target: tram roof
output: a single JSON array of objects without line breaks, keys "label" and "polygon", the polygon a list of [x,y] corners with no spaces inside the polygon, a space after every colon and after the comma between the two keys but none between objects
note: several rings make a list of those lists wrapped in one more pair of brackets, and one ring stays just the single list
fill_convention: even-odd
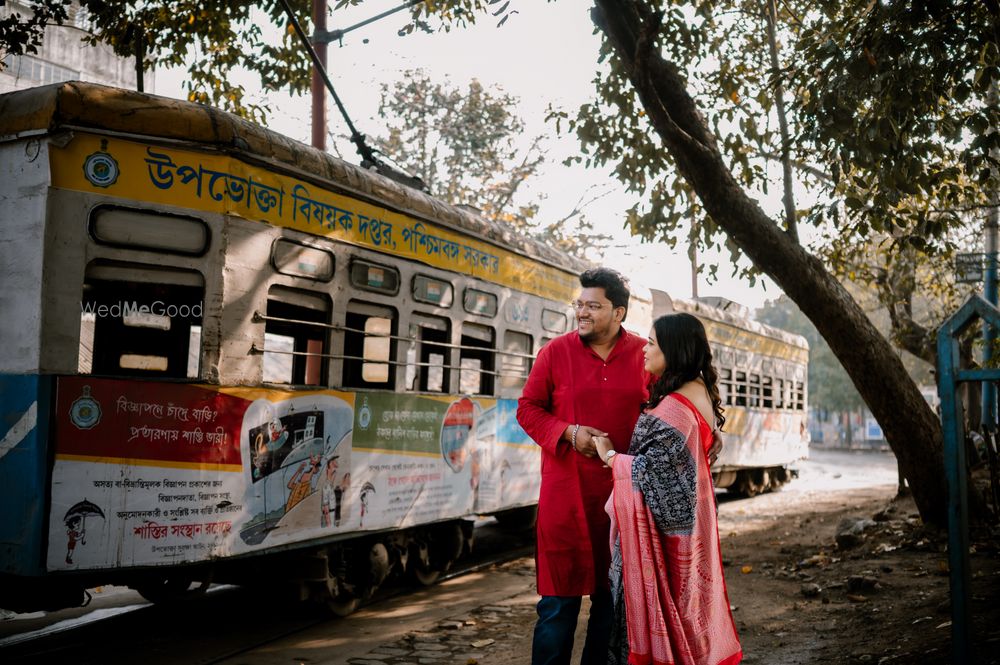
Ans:
[{"label": "tram roof", "polygon": [[530,258],[576,275],[591,267],[589,263],[520,234],[496,222],[375,173],[227,112],[205,105],[85,82],[73,81],[27,89],[0,95],[0,140],[39,133],[53,133],[63,130],[77,130],[119,134],[206,147],[275,168],[290,168],[303,177],[323,182],[350,195],[359,196],[400,212],[450,227],[458,231],[516,251]]},{"label": "tram roof", "polygon": [[685,312],[777,340],[799,348],[808,349],[809,345],[806,337],[782,329],[759,322],[751,318],[745,306],[720,298],[689,299],[673,298],[664,292],[653,288],[654,315],[664,314],[673,311]]}]

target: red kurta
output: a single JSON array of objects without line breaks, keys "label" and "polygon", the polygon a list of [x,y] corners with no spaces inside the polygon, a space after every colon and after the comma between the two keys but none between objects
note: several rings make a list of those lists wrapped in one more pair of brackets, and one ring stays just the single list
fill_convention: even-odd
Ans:
[{"label": "red kurta", "polygon": [[587,458],[573,450],[570,443],[559,440],[567,427],[576,424],[597,428],[607,433],[619,452],[626,452],[646,394],[647,377],[642,350],[646,340],[623,330],[606,361],[587,346],[575,330],[552,340],[540,351],[519,400],[517,419],[524,430],[542,448],[541,479],[537,526],[537,592],[544,596],[582,596],[607,588],[610,557],[608,543],[610,520],[604,509],[613,485],[610,470],[597,458]]}]

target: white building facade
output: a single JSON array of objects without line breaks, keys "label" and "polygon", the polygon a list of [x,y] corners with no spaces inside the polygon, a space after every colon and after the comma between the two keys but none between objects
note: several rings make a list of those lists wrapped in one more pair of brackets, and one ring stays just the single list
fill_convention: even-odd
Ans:
[{"label": "white building facade", "polygon": [[[110,46],[103,44],[89,46],[82,41],[91,31],[88,13],[74,1],[68,9],[69,17],[62,26],[51,25],[46,28],[43,41],[38,47],[37,53],[18,56],[0,52],[0,94],[22,89],[66,81],[77,80],[97,83],[127,89],[137,89],[137,79],[134,59],[118,57]],[[0,17],[16,13],[26,16],[32,12],[27,3],[10,1],[0,4]],[[152,92],[154,80],[152,70],[145,73],[145,92]]]}]

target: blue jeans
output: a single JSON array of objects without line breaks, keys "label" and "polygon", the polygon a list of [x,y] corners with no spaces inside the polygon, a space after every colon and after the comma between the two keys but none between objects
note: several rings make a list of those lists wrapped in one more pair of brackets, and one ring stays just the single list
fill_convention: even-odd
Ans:
[{"label": "blue jeans", "polygon": [[[532,665],[569,665],[572,656],[574,636],[583,597],[575,596],[543,596],[537,606],[538,620],[535,627],[532,649]],[[602,590],[591,595],[591,609],[588,622],[586,640],[581,660],[581,665],[606,665],[608,655],[608,639],[613,619],[610,593]]]}]

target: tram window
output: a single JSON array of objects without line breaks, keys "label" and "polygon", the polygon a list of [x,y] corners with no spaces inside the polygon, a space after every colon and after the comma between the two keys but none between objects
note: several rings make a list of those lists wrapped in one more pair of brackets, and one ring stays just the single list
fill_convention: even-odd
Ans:
[{"label": "tram window", "polygon": [[517,389],[524,386],[531,365],[532,339],[530,335],[514,331],[506,331],[504,335],[503,354],[500,354],[500,388]]},{"label": "tram window", "polygon": [[733,399],[732,370],[728,368],[720,368],[718,374],[719,374],[718,387],[720,395],[720,400],[723,405],[731,405]]},{"label": "tram window", "polygon": [[762,406],[767,409],[771,409],[774,405],[773,394],[773,381],[771,377],[764,377],[762,380]]},{"label": "tram window", "polygon": [[757,374],[751,374],[749,380],[749,406],[754,407],[760,407],[761,403],[761,377]]},{"label": "tram window", "polygon": [[293,289],[279,285],[274,285],[269,288],[266,311],[263,363],[263,382],[302,385],[325,385],[325,357],[329,329],[317,324],[329,324],[331,310],[330,301],[326,295]]},{"label": "tram window", "polygon": [[89,232],[98,243],[113,246],[199,256],[207,251],[209,244],[209,228],[201,219],[107,206],[101,206],[95,209],[90,221]]},{"label": "tram window", "polygon": [[547,309],[543,309],[542,314],[542,327],[547,331],[559,334],[564,333],[567,329],[567,317],[565,312],[558,311]]},{"label": "tram window", "polygon": [[347,387],[380,387],[385,388],[393,386],[395,374],[392,359],[395,354],[395,341],[391,338],[395,333],[396,315],[393,309],[352,300],[347,307],[344,355],[344,369],[343,384]]},{"label": "tram window", "polygon": [[461,344],[459,389],[462,394],[478,394],[489,395],[493,394],[494,358],[495,333],[493,328],[473,323],[466,323],[462,325]]},{"label": "tram window", "polygon": [[776,385],[774,407],[778,409],[786,408],[785,391],[785,380],[780,378],[776,380]]},{"label": "tram window", "polygon": [[279,237],[272,246],[271,262],[274,268],[278,273],[320,281],[329,281],[334,275],[334,257],[331,252]]},{"label": "tram window", "polygon": [[448,392],[448,374],[447,369],[450,363],[450,322],[446,319],[417,314],[411,316],[410,337],[413,341],[407,351],[406,386],[408,390],[432,392]]},{"label": "tram window", "polygon": [[736,370],[734,383],[735,401],[735,406],[747,406],[747,377],[746,372]]},{"label": "tram window", "polygon": [[78,371],[83,374],[175,378],[198,378],[204,290],[202,275],[194,271],[127,263],[96,261],[87,267],[81,302],[80,342],[78,356]]},{"label": "tram window", "polygon": [[804,386],[803,382],[797,381],[794,385],[794,409],[799,411],[804,410],[805,399]]},{"label": "tram window", "polygon": [[439,306],[445,308],[451,307],[453,300],[453,286],[448,282],[431,278],[424,275],[414,275],[412,287],[412,293],[414,300],[421,302]]},{"label": "tram window", "polygon": [[396,295],[399,290],[399,272],[395,268],[359,259],[352,259],[350,266],[350,280],[353,286],[365,290],[392,295]]},{"label": "tram window", "polygon": [[472,288],[467,288],[464,293],[463,306],[466,312],[489,317],[495,317],[498,311],[498,300],[495,294]]}]

